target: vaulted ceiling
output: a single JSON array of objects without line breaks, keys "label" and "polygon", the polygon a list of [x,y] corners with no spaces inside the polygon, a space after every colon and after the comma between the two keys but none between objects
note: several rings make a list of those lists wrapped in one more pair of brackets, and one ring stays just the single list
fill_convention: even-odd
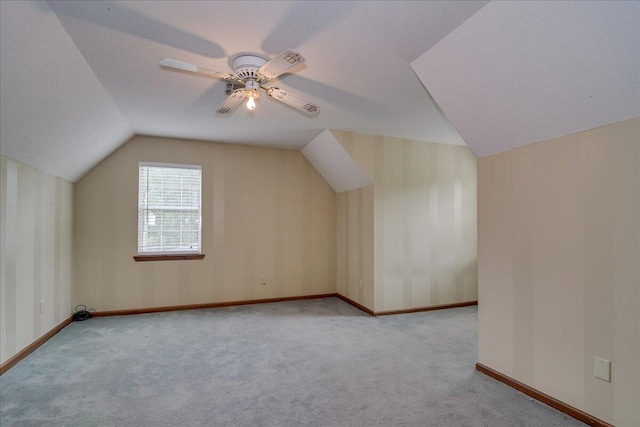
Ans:
[{"label": "vaulted ceiling", "polygon": [[475,155],[479,157],[640,116],[640,1],[568,1],[560,2],[500,1],[490,3],[412,63],[413,68],[455,126]]},{"label": "vaulted ceiling", "polygon": [[[430,2],[376,1],[223,2],[4,1],[0,3],[1,154],[75,181],[134,134],[154,135],[300,149],[328,128],[451,144],[467,144],[479,156],[638,115],[640,2],[517,2]],[[306,63],[273,83],[321,105],[321,113],[310,118],[264,96],[254,112],[240,107],[229,117],[220,117],[214,112],[226,97],[224,81],[162,69],[157,61],[169,57],[228,72],[232,56],[245,51],[272,57],[288,47],[297,50],[306,58]]]}]

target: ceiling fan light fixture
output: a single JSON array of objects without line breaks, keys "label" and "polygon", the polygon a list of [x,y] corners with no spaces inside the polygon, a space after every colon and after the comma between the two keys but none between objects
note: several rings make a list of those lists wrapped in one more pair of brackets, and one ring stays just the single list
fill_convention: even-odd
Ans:
[{"label": "ceiling fan light fixture", "polygon": [[247,104],[246,105],[249,110],[254,110],[256,105],[255,102],[253,95],[248,98]]},{"label": "ceiling fan light fixture", "polygon": [[248,99],[246,106],[250,110],[254,110],[256,105],[255,100],[260,96],[258,90],[260,86],[256,81],[252,80],[248,80],[245,84],[245,95]]}]

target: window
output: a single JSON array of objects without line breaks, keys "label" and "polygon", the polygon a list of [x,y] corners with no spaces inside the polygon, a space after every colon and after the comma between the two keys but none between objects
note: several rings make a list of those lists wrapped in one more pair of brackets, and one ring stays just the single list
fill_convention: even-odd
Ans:
[{"label": "window", "polygon": [[139,168],[139,201],[138,224],[138,253],[146,255],[159,254],[199,254],[201,247],[201,166],[140,163]]}]

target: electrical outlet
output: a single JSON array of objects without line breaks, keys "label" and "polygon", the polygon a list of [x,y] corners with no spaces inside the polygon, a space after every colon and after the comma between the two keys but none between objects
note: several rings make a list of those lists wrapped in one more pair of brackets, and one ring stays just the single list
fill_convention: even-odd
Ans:
[{"label": "electrical outlet", "polygon": [[260,284],[264,286],[267,284],[267,277],[262,275]]},{"label": "electrical outlet", "polygon": [[607,382],[611,382],[611,361],[597,357],[595,357],[594,362],[594,376],[597,378]]},{"label": "electrical outlet", "polygon": [[45,312],[45,306],[44,302],[41,301],[40,304],[40,314],[44,314]]}]

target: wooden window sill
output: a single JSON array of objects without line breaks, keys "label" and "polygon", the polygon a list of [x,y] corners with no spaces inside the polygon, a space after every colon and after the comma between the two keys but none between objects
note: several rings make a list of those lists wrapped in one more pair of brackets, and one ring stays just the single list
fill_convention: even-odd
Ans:
[{"label": "wooden window sill", "polygon": [[206,256],[203,254],[155,254],[151,255],[137,255],[133,257],[136,262],[145,261],[162,261],[185,260],[201,260]]}]

